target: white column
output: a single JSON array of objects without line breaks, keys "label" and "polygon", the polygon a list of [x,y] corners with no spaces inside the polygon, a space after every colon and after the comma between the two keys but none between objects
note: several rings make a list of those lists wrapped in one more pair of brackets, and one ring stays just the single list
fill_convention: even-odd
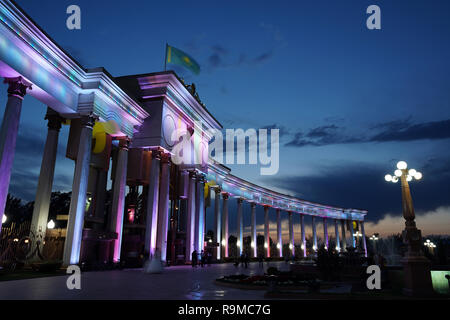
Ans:
[{"label": "white column", "polygon": [[5,209],[14,155],[22,105],[22,101],[27,89],[31,88],[31,84],[27,83],[21,76],[16,78],[5,78],[5,82],[9,84],[8,91],[8,97],[0,131],[0,233],[1,231],[2,219]]},{"label": "white column", "polygon": [[367,247],[365,233],[364,225],[364,221],[361,221],[360,223],[362,235],[363,246],[365,254],[365,257],[367,257]]},{"label": "white column", "polygon": [[264,230],[264,245],[266,253],[266,257],[270,257],[270,239],[269,220],[269,206],[264,206],[264,217],[265,221]]},{"label": "white column", "polygon": [[217,260],[221,259],[221,225],[222,220],[220,208],[220,192],[221,192],[220,188],[215,188],[215,199],[214,203],[215,207],[214,208],[214,215],[215,219],[214,226],[214,230],[215,242],[218,243],[217,252]]},{"label": "white column", "polygon": [[277,221],[277,244],[279,251],[279,257],[280,257],[284,256],[282,254],[283,245],[282,238],[281,217],[281,211],[280,209],[276,209]]},{"label": "white column", "polygon": [[160,250],[161,256],[161,260],[165,262],[167,253],[167,241],[169,218],[169,197],[170,175],[170,159],[168,154],[161,154],[161,168],[160,183],[158,209],[158,220],[157,239],[157,243],[156,247]]},{"label": "white column", "polygon": [[147,198],[146,219],[145,242],[144,247],[145,253],[149,255],[150,259],[155,253],[156,247],[158,219],[158,212],[160,173],[160,162],[161,158],[160,151],[156,150],[151,150],[151,164],[149,180],[148,193]]},{"label": "white column", "polygon": [[338,221],[340,220],[336,219],[335,220],[335,228],[336,244],[336,251],[339,252],[340,252],[341,244],[340,245],[339,229],[339,225]]},{"label": "white column", "polygon": [[252,202],[250,203],[251,207],[251,242],[253,250],[253,257],[256,258],[257,256],[257,241],[256,222],[256,203]]},{"label": "white column", "polygon": [[306,257],[307,255],[307,251],[306,238],[305,233],[304,218],[304,214],[302,214],[300,215],[301,225],[301,232],[302,242],[303,256]]},{"label": "white column", "polygon": [[223,213],[222,232],[222,236],[223,236],[221,244],[224,249],[224,253],[223,257],[228,258],[228,240],[229,236],[228,223],[228,203],[229,195],[225,193],[223,195]]},{"label": "white column", "polygon": [[239,241],[238,244],[238,251],[239,255],[241,255],[243,251],[243,222],[242,205],[243,199],[241,198],[237,198],[237,240]]},{"label": "white column", "polygon": [[294,232],[293,213],[291,212],[289,212],[289,243],[290,249],[292,256],[295,256],[295,245]]},{"label": "white column", "polygon": [[197,179],[196,189],[196,225],[195,229],[196,239],[196,248],[199,254],[204,248],[204,241],[205,219],[204,194],[204,190],[205,180],[203,175],[199,175]]},{"label": "white column", "polygon": [[119,146],[116,163],[113,190],[111,216],[109,230],[117,234],[117,238],[114,242],[113,262],[119,262],[120,260],[123,226],[126,186],[127,171],[128,153],[128,148],[129,142],[128,138],[123,138],[119,140]]},{"label": "white column", "polygon": [[354,234],[353,221],[351,220],[349,220],[350,226],[351,239],[351,243],[352,247],[356,249],[356,240]]},{"label": "white column", "polygon": [[81,129],[78,148],[77,157],[75,161],[75,168],[70,207],[69,212],[69,217],[65,242],[63,260],[63,264],[66,266],[79,263],[84,221],[84,216],[86,205],[86,198],[89,169],[91,155],[92,131],[95,120],[94,116],[88,115],[90,116],[82,116],[81,121]]},{"label": "white column", "polygon": [[316,217],[312,216],[312,223],[313,239],[313,251],[316,252],[318,248],[317,243],[317,238],[316,229],[315,218]]},{"label": "white column", "polygon": [[196,182],[195,184],[196,175],[194,171],[190,171],[189,174],[188,198],[187,210],[186,229],[186,261],[191,261],[192,252],[195,250],[194,244],[195,232],[195,209],[196,187]]},{"label": "white column", "polygon": [[346,233],[345,226],[346,228],[345,224],[346,222],[345,220],[341,220],[341,228],[342,238],[341,243],[342,241],[342,246],[341,248],[343,251],[346,250],[347,246],[346,237]]},{"label": "white column", "polygon": [[42,159],[33,213],[30,231],[31,246],[32,250],[37,249],[32,258],[33,261],[38,260],[39,256],[42,252],[43,244],[45,238],[47,226],[51,195],[53,182],[56,159],[58,142],[59,130],[60,132],[62,118],[55,112],[52,109],[48,108],[45,119],[48,119],[48,131]]},{"label": "white column", "polygon": [[324,242],[325,248],[327,251],[329,248],[328,234],[327,223],[327,218],[325,217],[324,216],[323,221],[324,234],[324,238],[325,244]]}]

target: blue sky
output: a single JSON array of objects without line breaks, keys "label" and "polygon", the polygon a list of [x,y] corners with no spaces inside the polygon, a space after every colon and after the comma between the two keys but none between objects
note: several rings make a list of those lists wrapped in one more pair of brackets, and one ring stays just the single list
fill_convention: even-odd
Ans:
[{"label": "blue sky", "polygon": [[[280,171],[276,176],[260,176],[258,166],[231,166],[233,173],[251,181],[310,200],[342,206],[369,209],[368,221],[376,222],[389,213],[401,214],[400,187],[384,183],[384,174],[392,171],[400,158],[424,173],[424,180],[412,186],[416,209],[421,214],[450,206],[449,165],[450,110],[450,1],[239,1],[149,1],[117,2],[113,1],[17,0],[18,4],[59,44],[85,67],[103,66],[114,76],[160,71],[164,65],[164,50],[166,42],[189,53],[200,63],[202,70],[198,77],[177,67],[175,71],[188,82],[195,82],[200,96],[214,116],[227,128],[281,128]],[[33,200],[46,131],[45,106],[28,96],[24,102],[18,145],[10,191],[29,200]],[[54,190],[70,189],[74,163],[64,157],[68,129],[63,127]],[[82,30],[75,31],[66,29],[66,8],[72,4],[80,5],[82,15]],[[381,30],[368,30],[365,25],[367,16],[366,9],[371,3],[381,7]],[[6,94],[0,97],[0,113],[4,110]],[[435,224],[448,223],[449,214]],[[33,132],[32,140],[26,132]]]}]

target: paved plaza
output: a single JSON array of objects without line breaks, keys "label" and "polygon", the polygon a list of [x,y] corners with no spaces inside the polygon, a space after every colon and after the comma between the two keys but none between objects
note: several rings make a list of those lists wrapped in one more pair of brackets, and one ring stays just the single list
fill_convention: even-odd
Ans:
[{"label": "paved plaza", "polygon": [[[214,280],[224,275],[239,274],[257,275],[263,273],[267,268],[266,262],[263,270],[256,261],[249,264],[248,270],[242,267],[235,267],[232,263],[216,264],[209,266],[193,268],[189,266],[178,266],[165,268],[163,274],[146,274],[140,269],[132,269],[112,271],[84,272],[81,276],[81,290],[68,290],[66,284],[67,276],[60,276],[0,282],[0,300],[11,299],[194,299],[264,299],[265,290],[243,290],[220,286],[216,285]],[[271,262],[269,266],[275,266],[282,270],[287,270],[289,266],[282,262]]]}]

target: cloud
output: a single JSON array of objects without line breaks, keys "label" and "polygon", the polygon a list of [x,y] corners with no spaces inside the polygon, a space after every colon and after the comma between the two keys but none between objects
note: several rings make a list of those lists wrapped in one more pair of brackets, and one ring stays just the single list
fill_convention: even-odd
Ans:
[{"label": "cloud", "polygon": [[308,131],[309,132],[304,133],[301,131],[296,132],[291,140],[284,145],[286,146],[300,147],[307,146],[320,146],[336,144],[349,143],[362,142],[361,138],[357,138],[349,136],[344,134],[344,128],[333,125],[326,125],[313,128]]},{"label": "cloud", "polygon": [[[430,235],[448,235],[450,228],[450,206],[443,206],[431,211],[421,212],[416,212],[416,223],[418,228],[421,229],[423,236]],[[365,222],[365,230],[367,235],[378,233],[382,236],[387,236],[399,233],[403,230],[405,221],[401,213],[395,214],[386,214],[383,218],[376,222]]]},{"label": "cloud", "polygon": [[386,130],[377,134],[370,138],[370,141],[380,142],[393,141],[409,141],[426,139],[430,140],[450,138],[450,119],[447,120],[430,122],[429,122],[412,125],[410,124],[403,124],[403,127],[390,127]]},{"label": "cloud", "polygon": [[450,119],[446,120],[412,124],[409,118],[405,120],[399,120],[386,122],[375,125],[370,128],[371,131],[379,131],[375,133],[369,132],[367,133],[350,135],[346,133],[346,129],[333,124],[324,125],[313,128],[306,132],[300,131],[295,132],[293,137],[285,146],[299,147],[310,146],[323,146],[327,145],[357,143],[402,141],[429,140],[434,140],[450,138]]},{"label": "cloud", "polygon": [[[267,185],[271,185],[289,190],[299,198],[310,201],[347,208],[359,208],[368,210],[367,220],[377,221],[383,218],[386,212],[398,212],[401,208],[400,185],[388,184],[383,180],[387,168],[361,163],[349,163],[349,164],[318,168],[315,175],[301,176],[282,176],[265,178]],[[412,194],[415,207],[417,211],[425,211],[434,209],[441,206],[450,206],[450,185],[448,181],[450,177],[450,165],[443,159],[436,158],[427,163],[429,172],[421,181],[411,185]],[[431,174],[437,170],[440,174]]]}]

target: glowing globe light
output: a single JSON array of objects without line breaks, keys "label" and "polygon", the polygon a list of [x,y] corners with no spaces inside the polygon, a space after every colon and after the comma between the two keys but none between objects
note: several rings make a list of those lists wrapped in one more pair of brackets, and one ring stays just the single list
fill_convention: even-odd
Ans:
[{"label": "glowing globe light", "polygon": [[409,169],[408,174],[411,176],[416,176],[414,175],[418,172],[414,169]]},{"label": "glowing globe light", "polygon": [[293,248],[292,244],[289,244],[289,248],[292,249],[293,249]]},{"label": "glowing globe light", "polygon": [[415,179],[420,180],[422,177],[422,173],[420,172],[416,172],[414,176]]},{"label": "glowing globe light", "polygon": [[48,230],[49,229],[53,229],[55,226],[55,222],[52,220],[50,220],[47,225]]},{"label": "glowing globe light", "polygon": [[268,247],[266,242],[264,245],[264,248],[267,248]]},{"label": "glowing globe light", "polygon": [[389,174],[388,174],[386,175],[385,176],[385,181],[390,182],[391,182],[393,177]]},{"label": "glowing globe light", "polygon": [[407,181],[411,181],[412,180],[412,176],[410,175],[407,176]]},{"label": "glowing globe light", "polygon": [[2,224],[4,224],[7,220],[7,216],[4,214],[3,213],[2,220]]},{"label": "glowing globe light", "polygon": [[399,161],[397,164],[397,168],[401,170],[403,170],[407,168],[407,163],[404,161]]},{"label": "glowing globe light", "polygon": [[224,247],[226,244],[226,242],[224,238],[221,243]]},{"label": "glowing globe light", "polygon": [[396,176],[395,176],[392,178],[392,182],[395,183],[399,182],[398,181],[398,177]]},{"label": "glowing globe light", "polygon": [[251,245],[251,247],[254,248],[255,244],[252,240]]},{"label": "glowing globe light", "polygon": [[240,247],[240,241],[238,239],[237,244],[237,246]]},{"label": "glowing globe light", "polygon": [[394,171],[395,176],[400,177],[402,176],[402,170],[398,169],[396,171],[395,169],[395,173]]},{"label": "glowing globe light", "polygon": [[276,246],[279,250],[280,247],[280,244],[278,242]]}]

